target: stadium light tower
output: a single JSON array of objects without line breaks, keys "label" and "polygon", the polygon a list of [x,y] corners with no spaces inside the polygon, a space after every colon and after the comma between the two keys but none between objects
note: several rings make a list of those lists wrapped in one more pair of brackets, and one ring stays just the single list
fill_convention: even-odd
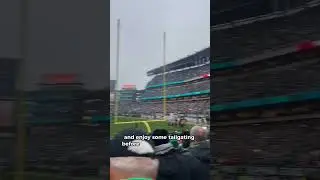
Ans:
[{"label": "stadium light tower", "polygon": [[115,98],[115,102],[114,119],[114,123],[117,123],[118,121],[118,113],[120,96],[119,89],[119,69],[120,53],[120,19],[118,19],[117,22],[117,41],[116,64],[116,85]]},{"label": "stadium light tower", "polygon": [[167,106],[166,102],[167,98],[166,95],[167,97],[166,88],[166,32],[164,32],[163,35],[163,120],[165,120],[166,122],[167,117],[166,119],[167,110]]}]

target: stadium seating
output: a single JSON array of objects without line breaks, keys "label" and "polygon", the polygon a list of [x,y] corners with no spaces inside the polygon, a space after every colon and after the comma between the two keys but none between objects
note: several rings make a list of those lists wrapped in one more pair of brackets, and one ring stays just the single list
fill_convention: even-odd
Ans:
[{"label": "stadium seating", "polygon": [[[172,72],[167,74],[166,77],[166,82],[176,82],[186,80],[197,77],[210,72],[210,68],[209,64],[202,66],[184,70],[180,71]],[[163,75],[156,75],[149,83],[148,81],[147,87],[150,86],[161,84],[163,84]]]},{"label": "stadium seating", "polygon": [[240,6],[244,3],[249,1],[247,0],[242,0],[238,1],[230,0],[216,0],[218,1],[214,1],[212,5],[213,5],[213,11],[228,9]]},{"label": "stadium seating", "polygon": [[140,109],[141,104],[137,102],[133,101],[120,101],[119,105],[119,109],[118,109],[120,114],[133,114],[137,112],[140,112],[141,110],[140,111],[141,107]]},{"label": "stadium seating", "polygon": [[[319,119],[308,120],[295,116],[303,111],[293,110],[308,106],[306,116],[317,114],[319,109],[310,106],[311,102],[316,103],[319,98],[320,91],[318,74],[319,70],[319,53],[308,53],[302,52],[298,54],[274,55],[279,51],[290,48],[293,52],[299,43],[307,41],[316,41],[320,39],[320,28],[319,24],[320,6],[310,7],[304,9],[299,12],[287,11],[274,13],[282,17],[264,16],[271,19],[258,21],[256,17],[240,25],[232,21],[269,13],[269,8],[257,13],[258,7],[253,8],[249,1],[221,1],[221,8],[226,9],[232,7],[229,11],[213,14],[216,18],[213,24],[231,22],[227,28],[211,30],[211,37],[215,40],[211,42],[211,53],[215,64],[212,69],[214,77],[211,81],[212,91],[212,104],[211,109],[217,116],[221,115],[220,122],[212,121],[214,131],[211,138],[215,139],[211,145],[216,163],[215,168],[227,165],[238,165],[242,167],[252,166],[257,167],[269,166],[273,168],[280,167],[319,167],[320,147],[316,139],[320,139],[319,128]],[[296,121],[267,122],[277,117],[282,120],[285,115],[295,117]],[[302,6],[306,1],[292,0],[290,8]],[[261,58],[250,65],[238,66],[263,55],[269,58]],[[299,100],[308,100],[307,105],[295,102]],[[278,116],[263,114],[268,111],[272,114],[282,114]],[[242,110],[243,107],[257,107],[259,108]],[[286,106],[278,104],[283,102],[289,102]],[[241,169],[241,175],[249,174]],[[243,121],[252,118],[251,121]],[[265,119],[264,115],[270,117]]]},{"label": "stadium seating", "polygon": [[319,82],[320,84],[320,79],[318,75],[320,68],[319,60],[311,60],[307,62],[305,61],[298,63],[289,64],[263,70],[245,75],[241,75],[230,77],[220,78],[222,79],[217,78],[211,81],[214,85],[215,89],[213,96],[217,104],[240,101],[249,99],[253,99],[292,94],[303,92],[319,91],[320,89]]},{"label": "stadium seating", "polygon": [[217,25],[227,23],[238,20],[241,20],[258,16],[266,15],[277,12],[286,12],[287,10],[300,8],[305,6],[307,4],[312,2],[316,2],[316,0],[285,0],[287,1],[280,0],[276,0],[272,1],[268,0],[261,0],[257,1],[251,0],[238,0],[236,1],[222,0],[211,1],[212,8],[211,19],[211,25]]},{"label": "stadium seating", "polygon": [[1,137],[0,142],[0,173],[1,171],[1,170],[6,168],[14,163],[14,158],[15,152],[12,151],[15,145],[15,138],[13,137],[10,138],[6,137]]},{"label": "stadium seating", "polygon": [[[176,113],[180,112],[181,113],[200,114],[207,114],[209,110],[210,101],[208,99],[206,100],[183,101],[176,101],[168,102],[166,108],[167,106],[167,112],[170,113]],[[158,101],[159,102],[149,102],[141,103],[140,106],[136,107],[136,112],[142,114],[148,114],[163,113],[163,103]]]},{"label": "stadium seating", "polygon": [[302,120],[291,122],[283,122],[264,124],[252,124],[240,126],[216,127],[213,137],[215,140],[212,145],[212,147],[215,151],[216,161],[222,164],[238,164],[245,165],[252,164],[278,166],[287,166],[292,167],[296,166],[303,167],[320,167],[315,161],[319,161],[320,153],[320,144],[317,142],[320,136],[319,129],[320,126],[318,118],[313,120]]},{"label": "stadium seating", "polygon": [[256,16],[265,14],[273,12],[272,11],[271,6],[269,5],[267,1],[260,1],[244,0],[236,1],[222,0],[218,0],[216,1],[212,1],[212,8],[213,6],[211,17],[211,25],[221,24],[236,20],[248,18]]},{"label": "stadium seating", "polygon": [[211,42],[212,54],[215,60],[223,59],[235,60],[254,55],[256,55],[276,49],[296,45],[302,41],[307,40],[316,40],[320,39],[320,19],[318,18],[320,14],[320,6],[316,6],[302,11],[298,13],[279,18],[255,22],[248,24],[223,30],[216,30],[211,32],[211,37],[215,40]]},{"label": "stadium seating", "polygon": [[[174,86],[168,86],[166,89],[166,95],[172,95],[183,94],[191,92],[196,92],[200,91],[209,90],[210,89],[210,85],[209,80],[204,80],[200,81],[192,83],[186,83],[182,85]],[[163,88],[154,88],[150,89],[146,89],[142,97],[148,97],[163,96]]]},{"label": "stadium seating", "polygon": [[52,172],[68,174],[72,174],[76,172],[77,176],[81,175],[86,176],[90,175],[94,176],[98,174],[99,168],[102,167],[107,160],[107,153],[108,151],[106,139],[108,139],[109,134],[107,126],[90,126],[76,125],[72,125],[48,126],[34,127],[30,127],[28,133],[27,164],[27,168],[30,169],[47,172]]},{"label": "stadium seating", "polygon": [[[193,114],[207,114],[209,110],[209,102],[208,98],[202,98],[204,97],[208,97],[208,93],[210,89],[210,81],[207,79],[201,79],[189,81],[188,80],[200,77],[201,75],[208,74],[210,70],[210,64],[203,64],[202,66],[183,69],[166,74],[166,96],[168,97],[167,107],[167,112],[170,113],[177,113],[177,112]],[[155,76],[147,85],[145,90],[141,95],[140,102],[132,101],[120,101],[119,108],[119,114],[136,114],[153,115],[157,113],[163,113],[163,105],[162,101],[163,97],[163,75],[160,74]],[[174,100],[178,97],[169,98],[171,96],[175,96],[178,95],[183,95],[188,98],[182,101],[180,96],[180,100]],[[195,92],[195,95],[191,94]]]}]

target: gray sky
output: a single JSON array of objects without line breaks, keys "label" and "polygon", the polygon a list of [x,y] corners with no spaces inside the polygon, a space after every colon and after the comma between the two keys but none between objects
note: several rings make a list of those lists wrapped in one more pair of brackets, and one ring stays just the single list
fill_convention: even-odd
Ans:
[{"label": "gray sky", "polygon": [[119,0],[111,0],[110,36],[110,51],[111,55],[110,60],[110,73],[111,79],[115,79],[116,75],[115,66],[116,68],[117,19],[121,19],[120,64],[120,87],[124,84],[135,84],[141,90],[150,79],[146,74],[147,71],[162,65],[163,63],[162,46],[163,32],[166,31],[167,35],[167,62],[172,62],[191,54],[204,48],[209,47],[210,43],[210,0]]}]

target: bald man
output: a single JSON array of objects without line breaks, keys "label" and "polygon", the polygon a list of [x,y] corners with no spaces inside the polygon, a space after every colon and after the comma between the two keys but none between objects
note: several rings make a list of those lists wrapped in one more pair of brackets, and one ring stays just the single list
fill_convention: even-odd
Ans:
[{"label": "bald man", "polygon": [[118,180],[132,178],[147,178],[155,180],[157,177],[159,162],[157,159],[153,159],[145,157],[113,157],[115,158],[110,158],[110,180]]},{"label": "bald man", "polygon": [[210,168],[211,161],[210,156],[211,158],[210,147],[209,134],[209,130],[200,126],[193,126],[190,131],[190,135],[194,137],[194,140],[191,142],[189,150],[190,153],[204,164],[206,165],[206,167]]},{"label": "bald man", "polygon": [[151,157],[154,155],[154,150],[151,144],[148,141],[131,139],[124,138],[130,136],[142,136],[147,134],[145,132],[138,129],[125,129],[117,134],[110,142],[110,180],[118,180],[132,178],[143,178],[156,179],[158,172],[159,165],[159,161]]}]

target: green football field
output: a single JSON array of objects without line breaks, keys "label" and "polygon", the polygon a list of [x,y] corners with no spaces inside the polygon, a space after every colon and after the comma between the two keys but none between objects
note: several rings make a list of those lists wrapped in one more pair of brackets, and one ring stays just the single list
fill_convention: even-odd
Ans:
[{"label": "green football field", "polygon": [[[190,129],[191,127],[191,125],[185,125],[182,129],[182,127],[171,126],[170,127],[166,121],[162,121],[148,120],[139,118],[125,117],[119,117],[118,119],[118,123],[112,122],[110,125],[110,135],[113,136],[117,133],[125,129],[130,128],[137,128],[142,129],[146,131],[150,130],[152,131],[156,129],[166,129],[170,132],[177,131],[181,131],[185,129]],[[149,130],[146,124],[146,122],[149,126],[150,128]]]}]

